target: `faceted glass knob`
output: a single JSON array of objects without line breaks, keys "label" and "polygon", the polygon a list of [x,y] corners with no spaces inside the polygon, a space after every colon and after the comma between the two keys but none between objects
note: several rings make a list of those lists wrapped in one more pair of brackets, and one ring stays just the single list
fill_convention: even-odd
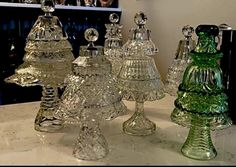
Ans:
[{"label": "faceted glass knob", "polygon": [[85,34],[85,39],[89,42],[93,42],[97,41],[97,40],[99,36],[98,31],[97,30],[93,28],[90,28],[86,30],[84,36]]},{"label": "faceted glass knob", "polygon": [[119,17],[116,13],[112,13],[111,15],[110,13],[109,19],[111,23],[117,23],[119,21]]},{"label": "faceted glass knob", "polygon": [[188,25],[187,25],[182,28],[182,32],[185,37],[191,37],[194,32],[194,28]]},{"label": "faceted glass knob", "polygon": [[146,24],[147,19],[146,15],[142,12],[138,12],[140,13],[136,13],[134,18],[134,22],[139,26],[142,26]]},{"label": "faceted glass knob", "polygon": [[55,4],[54,0],[41,0],[41,9],[46,13],[50,13],[54,12],[55,8]]}]

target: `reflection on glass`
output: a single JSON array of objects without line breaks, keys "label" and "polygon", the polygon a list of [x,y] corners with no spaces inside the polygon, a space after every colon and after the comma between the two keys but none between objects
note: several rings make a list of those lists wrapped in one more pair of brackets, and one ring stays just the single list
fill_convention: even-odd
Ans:
[{"label": "reflection on glass", "polygon": [[52,12],[54,11],[54,2],[51,0],[42,0],[41,8],[46,14],[39,16],[27,37],[27,42],[25,48],[24,63],[19,66],[15,71],[15,74],[5,79],[6,82],[15,83],[22,86],[30,86],[41,85],[43,88],[42,96],[39,110],[35,119],[35,130],[41,131],[52,132],[57,130],[61,128],[63,122],[59,120],[54,117],[54,113],[58,106],[59,99],[58,96],[58,88],[63,87],[64,85],[64,79],[71,70],[71,63],[74,58],[72,52],[71,53],[72,48],[67,38],[66,33],[62,31],[62,26],[57,16],[52,16]]},{"label": "reflection on glass", "polygon": [[227,97],[224,91],[224,87],[222,83],[222,72],[217,61],[222,57],[222,53],[219,52],[216,47],[215,37],[218,35],[219,31],[218,27],[214,25],[199,25],[196,29],[196,33],[198,37],[198,41],[196,47],[190,54],[192,61],[187,67],[184,73],[183,79],[178,89],[178,96],[174,103],[175,107],[171,115],[171,120],[176,123],[183,126],[189,127],[190,129],[188,136],[180,151],[186,156],[193,159],[204,160],[208,160],[217,156],[217,152],[212,142],[210,132],[211,130],[222,129],[228,127],[233,123],[228,115],[228,108]]}]

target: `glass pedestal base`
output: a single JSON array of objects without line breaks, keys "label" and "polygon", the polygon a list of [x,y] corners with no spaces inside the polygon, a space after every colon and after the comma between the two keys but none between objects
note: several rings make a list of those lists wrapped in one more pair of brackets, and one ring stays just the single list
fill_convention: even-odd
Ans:
[{"label": "glass pedestal base", "polygon": [[156,129],[156,127],[155,123],[154,123],[145,117],[144,110],[144,103],[142,102],[136,102],[136,105],[135,112],[132,117],[123,123],[123,129],[124,133],[131,135],[142,136],[150,135],[154,133]]}]

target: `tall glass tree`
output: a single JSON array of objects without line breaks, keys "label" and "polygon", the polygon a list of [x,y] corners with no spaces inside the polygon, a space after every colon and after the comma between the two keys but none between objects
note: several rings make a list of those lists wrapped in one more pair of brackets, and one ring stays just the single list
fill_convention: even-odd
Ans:
[{"label": "tall glass tree", "polygon": [[147,118],[144,109],[144,101],[152,101],[161,99],[165,97],[164,90],[164,85],[156,65],[153,57],[155,52],[157,51],[155,45],[151,42],[150,37],[150,30],[146,29],[145,26],[147,19],[146,15],[142,12],[140,12],[135,14],[134,20],[137,25],[137,29],[132,29],[132,40],[126,42],[126,44],[124,47],[127,57],[125,57],[118,75],[117,78],[118,87],[119,87],[122,93],[124,99],[130,101],[135,101],[135,112],[128,120],[123,123],[123,129],[124,133],[131,135],[135,135],[140,136],[150,135],[154,133],[156,129],[156,124]]},{"label": "tall glass tree", "polygon": [[25,86],[27,87],[32,86],[39,85],[43,88],[41,101],[39,110],[35,119],[34,129],[38,131],[51,132],[57,131],[57,130],[62,128],[63,122],[55,118],[54,115],[59,103],[58,88],[64,87],[64,78],[71,72],[72,62],[74,58],[72,51],[72,47],[68,40],[68,36],[63,30],[62,25],[58,17],[52,15],[55,9],[55,5],[54,0],[41,0],[41,8],[44,12],[44,15],[40,15],[33,26],[29,33],[27,37],[27,42],[25,48],[25,54],[23,59],[24,63],[23,63],[15,70],[15,74],[5,79],[5,81],[11,83],[15,83],[21,86]]}]

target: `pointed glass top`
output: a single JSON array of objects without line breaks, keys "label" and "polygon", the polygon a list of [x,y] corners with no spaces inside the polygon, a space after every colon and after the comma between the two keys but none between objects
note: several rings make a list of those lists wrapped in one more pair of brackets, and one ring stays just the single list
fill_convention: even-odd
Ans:
[{"label": "pointed glass top", "polygon": [[198,41],[197,45],[195,49],[196,52],[201,53],[216,53],[217,51],[217,44],[215,40],[215,37],[219,34],[219,30],[218,26],[214,25],[199,25],[196,29],[196,33],[198,37]]},{"label": "pointed glass top", "polygon": [[194,28],[189,25],[187,25],[183,27],[182,30],[183,35],[187,38],[187,37],[191,37],[192,36],[194,32]]},{"label": "pointed glass top", "polygon": [[41,8],[45,13],[46,16],[51,16],[51,13],[54,12],[55,8],[55,4],[54,0],[41,0]]}]

